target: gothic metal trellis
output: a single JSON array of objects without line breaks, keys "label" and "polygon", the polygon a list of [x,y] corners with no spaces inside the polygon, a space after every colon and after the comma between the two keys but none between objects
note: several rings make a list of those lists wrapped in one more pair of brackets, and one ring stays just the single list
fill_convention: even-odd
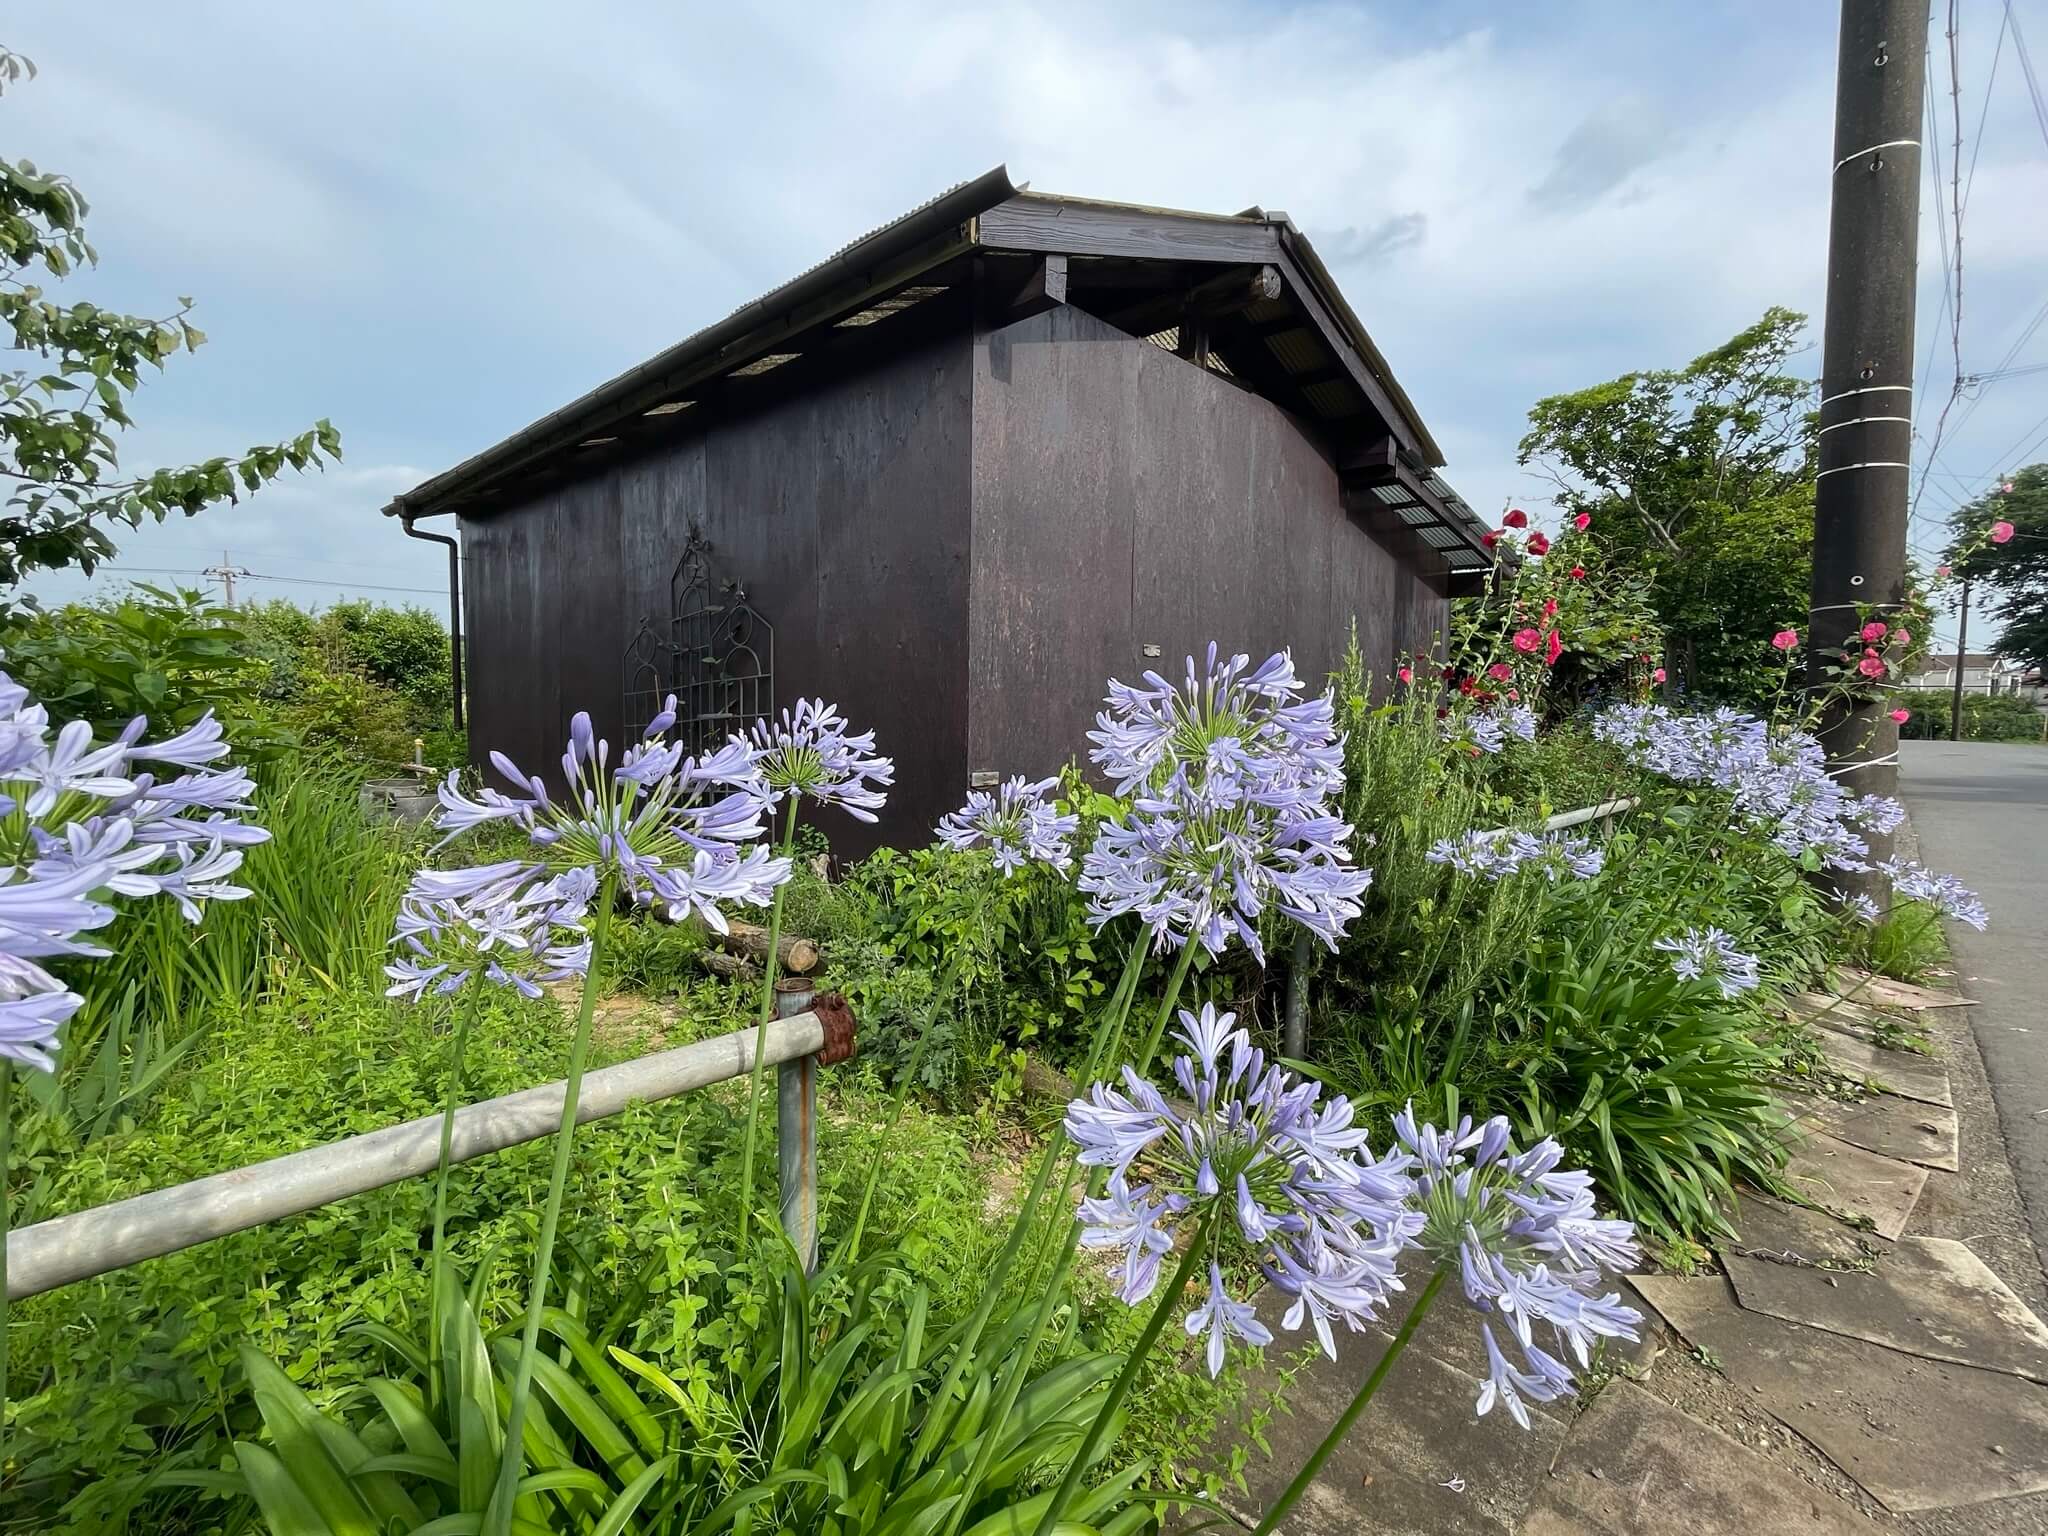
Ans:
[{"label": "gothic metal trellis", "polygon": [[670,693],[677,698],[677,734],[692,753],[703,754],[773,712],[773,625],[749,602],[743,584],[716,574],[711,564],[712,545],[693,524],[671,576],[669,613],[665,625],[644,617],[623,656],[623,712],[629,740],[638,738]]}]

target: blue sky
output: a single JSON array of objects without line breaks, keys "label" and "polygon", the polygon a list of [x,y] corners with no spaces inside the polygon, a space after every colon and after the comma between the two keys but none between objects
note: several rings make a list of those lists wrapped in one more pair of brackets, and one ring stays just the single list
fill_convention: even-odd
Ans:
[{"label": "blue sky", "polygon": [[[1779,302],[1819,316],[1824,278],[1835,21],[1826,4],[1314,6],[1217,4],[738,7],[500,4],[157,7],[133,1],[17,11],[4,39],[43,71],[0,101],[9,154],[70,174],[90,198],[101,269],[67,286],[79,296],[152,314],[191,293],[211,344],[147,386],[124,454],[132,465],[187,459],[281,437],[325,414],[344,432],[346,463],[188,522],[127,535],[113,573],[234,562],[269,577],[248,590],[322,602],[351,591],[439,606],[445,563],[377,515],[389,498],[794,274],[851,237],[996,162],[1042,189],[1214,210],[1285,208],[1310,232],[1447,452],[1450,478],[1484,514],[1542,493],[1513,457],[1530,402],[1638,367],[1683,363]],[[2048,149],[2007,36],[1977,147],[2001,5],[1965,0],[1961,10],[1966,147],[1964,372],[1991,369],[2048,297]],[[1990,384],[1940,451],[1914,537],[1937,543],[1940,514],[1993,477],[2048,419],[2048,372]],[[1921,337],[1932,421],[1952,377],[1931,198],[1923,197]],[[2017,10],[2048,63],[2048,6],[2029,0]],[[2013,362],[2048,361],[2048,325]],[[86,590],[68,576],[38,586],[46,600]]]}]

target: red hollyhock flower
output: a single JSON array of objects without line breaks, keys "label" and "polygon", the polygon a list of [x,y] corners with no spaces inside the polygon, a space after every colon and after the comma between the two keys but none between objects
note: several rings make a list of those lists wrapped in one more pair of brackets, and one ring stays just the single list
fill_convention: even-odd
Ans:
[{"label": "red hollyhock flower", "polygon": [[1554,597],[1545,599],[1542,611],[1542,617],[1546,619],[1552,618],[1557,612],[1559,606],[1557,601]]},{"label": "red hollyhock flower", "polygon": [[1588,529],[1592,520],[1590,514],[1582,512],[1574,517],[1573,525],[1576,530],[1581,531]]},{"label": "red hollyhock flower", "polygon": [[1528,518],[1525,512],[1519,509],[1513,509],[1506,514],[1503,521],[1506,528],[1519,529],[1528,526]]},{"label": "red hollyhock flower", "polygon": [[1888,626],[1882,622],[1874,621],[1863,626],[1860,633],[1862,641],[1870,643],[1883,639],[1889,631]]},{"label": "red hollyhock flower", "polygon": [[1545,636],[1545,652],[1544,659],[1546,665],[1554,666],[1564,650],[1559,632],[1552,630]]},{"label": "red hollyhock flower", "polygon": [[1513,678],[1513,669],[1507,663],[1494,663],[1486,669],[1488,676],[1496,681],[1507,682]]},{"label": "red hollyhock flower", "polygon": [[1475,684],[1472,678],[1467,677],[1460,680],[1458,686],[1459,691],[1462,695],[1471,696],[1475,690]]},{"label": "red hollyhock flower", "polygon": [[1413,680],[1412,669],[1404,665],[1398,669],[1397,676],[1402,684],[1411,684]]},{"label": "red hollyhock flower", "polygon": [[1482,535],[1481,542],[1483,547],[1488,550],[1492,550],[1496,545],[1499,536],[1497,532],[1489,531]]},{"label": "red hollyhock flower", "polygon": [[1584,567],[1575,565],[1571,570],[1569,574],[1571,579],[1576,580],[1584,580],[1586,572]]},{"label": "red hollyhock flower", "polygon": [[1541,556],[1547,553],[1551,547],[1549,539],[1540,530],[1531,534],[1526,547],[1532,555]]},{"label": "red hollyhock flower", "polygon": [[1535,628],[1522,628],[1512,638],[1512,644],[1515,649],[1526,654],[1532,654],[1537,651],[1544,641],[1542,636]]}]

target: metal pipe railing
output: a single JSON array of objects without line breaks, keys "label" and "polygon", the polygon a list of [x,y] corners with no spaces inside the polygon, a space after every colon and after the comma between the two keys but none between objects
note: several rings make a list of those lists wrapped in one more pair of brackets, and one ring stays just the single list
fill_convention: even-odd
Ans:
[{"label": "metal pipe railing", "polygon": [[[7,1290],[10,1301],[27,1297],[431,1172],[438,1166],[441,1115],[434,1115],[39,1223],[7,1235]],[[617,1115],[631,1103],[658,1101],[752,1073],[755,1025],[588,1073],[581,1084],[577,1124]],[[450,1161],[464,1162],[553,1134],[560,1126],[566,1083],[558,1081],[461,1108],[454,1119]],[[768,1024],[762,1052],[763,1063],[801,1063],[802,1122],[814,1122],[815,1068],[853,1055],[854,1018],[841,999],[806,997],[807,1009]],[[807,1139],[803,1158],[783,1164],[784,1177],[808,1181],[809,1189],[783,1192],[783,1210],[809,1211],[805,1254],[816,1250],[815,1150]]]}]

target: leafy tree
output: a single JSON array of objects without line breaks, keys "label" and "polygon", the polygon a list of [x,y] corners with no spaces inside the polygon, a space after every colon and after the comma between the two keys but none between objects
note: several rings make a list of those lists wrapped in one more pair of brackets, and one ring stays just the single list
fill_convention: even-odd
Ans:
[{"label": "leafy tree", "polygon": [[1771,632],[1804,622],[1810,579],[1815,428],[1811,381],[1787,371],[1803,344],[1804,315],[1774,306],[1757,323],[1682,368],[1629,373],[1594,387],[1537,401],[1517,457],[1554,481],[1556,503],[1565,514],[1592,513],[1594,533],[1619,569],[1641,573],[1669,641],[1669,666],[1675,680],[1693,692],[1734,700],[1751,699],[1768,686],[1769,672],[1757,664]]},{"label": "leafy tree", "polygon": [[[0,371],[0,477],[11,484],[0,514],[0,619],[17,610],[13,591],[31,572],[77,567],[88,573],[115,552],[109,527],[164,520],[174,512],[188,516],[261,487],[290,468],[303,471],[339,457],[340,435],[325,419],[288,441],[127,478],[118,469],[117,432],[133,424],[127,406],[146,368],[160,369],[173,354],[196,349],[206,338],[189,322],[190,298],[163,319],[126,315],[83,301],[62,305],[47,296],[38,278],[64,279],[97,258],[85,235],[86,200],[65,177],[0,157],[0,320],[11,328],[16,367]],[[35,73],[29,60],[0,48],[0,93]]]},{"label": "leafy tree", "polygon": [[[2005,626],[1994,647],[1998,653],[2048,670],[2048,463],[2038,463],[2019,470],[1997,488],[1966,504],[1956,515],[1949,561],[1954,571],[1996,594],[1991,612]],[[2014,531],[2009,541],[1992,543],[1992,527],[2001,522],[2010,523]]]}]

